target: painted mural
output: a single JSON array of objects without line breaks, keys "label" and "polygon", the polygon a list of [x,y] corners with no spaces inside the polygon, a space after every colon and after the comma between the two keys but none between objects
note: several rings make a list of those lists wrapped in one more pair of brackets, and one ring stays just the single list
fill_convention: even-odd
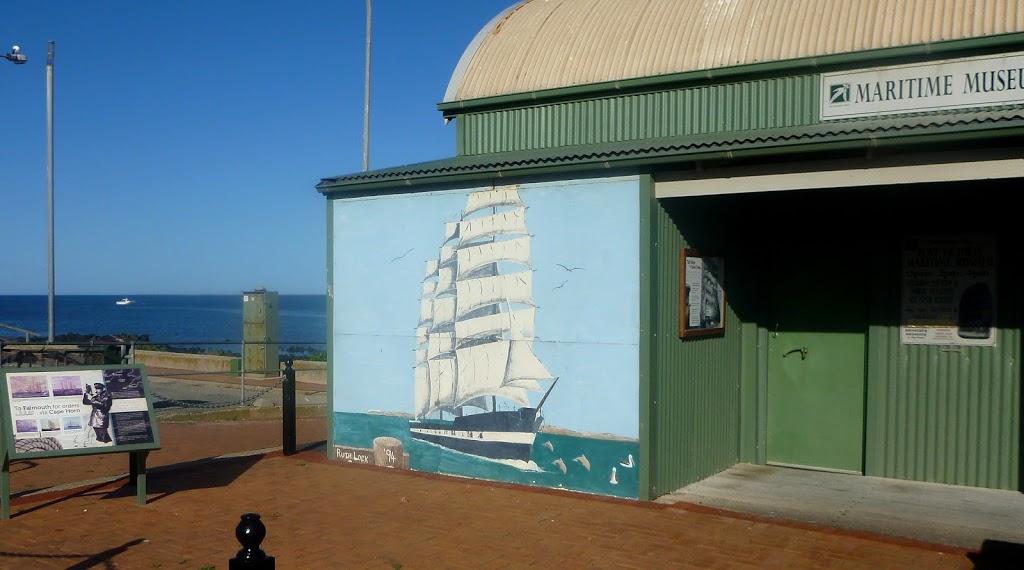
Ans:
[{"label": "painted mural", "polygon": [[500,186],[340,200],[334,202],[333,263],[334,454],[335,459],[634,498],[638,497],[638,378],[639,340],[638,191],[635,177],[598,180]]}]

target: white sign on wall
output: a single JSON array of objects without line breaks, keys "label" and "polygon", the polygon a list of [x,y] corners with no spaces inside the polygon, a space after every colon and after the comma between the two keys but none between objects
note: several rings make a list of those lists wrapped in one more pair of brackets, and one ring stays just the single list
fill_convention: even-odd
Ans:
[{"label": "white sign on wall", "polygon": [[990,236],[961,235],[957,236],[920,236],[907,238],[904,243],[903,260],[901,343],[909,344],[996,346],[996,256],[994,239]]},{"label": "white sign on wall", "polygon": [[871,69],[861,71],[821,75],[819,119],[824,120],[949,109],[994,106],[1009,104],[1024,104],[1024,52]]}]

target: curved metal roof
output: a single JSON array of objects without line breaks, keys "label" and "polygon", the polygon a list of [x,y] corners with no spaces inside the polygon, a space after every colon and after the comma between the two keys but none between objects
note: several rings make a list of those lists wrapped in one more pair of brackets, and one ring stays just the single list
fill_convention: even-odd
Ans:
[{"label": "curved metal roof", "polygon": [[463,55],[449,83],[444,103],[554,88],[731,66],[993,35],[1024,31],[1024,0],[526,0],[497,15],[475,38]]}]

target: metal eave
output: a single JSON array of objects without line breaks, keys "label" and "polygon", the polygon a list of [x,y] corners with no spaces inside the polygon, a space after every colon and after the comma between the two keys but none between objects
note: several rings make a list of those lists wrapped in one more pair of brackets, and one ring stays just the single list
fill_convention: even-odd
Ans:
[{"label": "metal eave", "polygon": [[1024,31],[1006,34],[885,48],[881,48],[845,53],[742,65],[564,87],[440,103],[436,107],[447,119],[466,113],[536,104],[540,102],[593,98],[615,94],[673,88],[696,83],[709,83],[751,76],[763,76],[817,72],[825,68],[857,67],[867,63],[872,67],[893,64],[895,60],[933,59],[938,56],[959,52],[999,51],[1006,48],[1019,48],[1024,42]]},{"label": "metal eave", "polygon": [[455,158],[345,176],[323,179],[315,188],[328,198],[384,191],[401,191],[416,187],[440,183],[490,181],[499,178],[585,172],[602,173],[629,171],[638,172],[680,162],[784,155],[805,152],[820,152],[974,140],[1024,135],[1024,108],[963,114],[933,114],[882,119],[863,119],[805,127],[773,130],[772,133],[742,133],[749,136],[724,140],[720,134],[710,136],[648,140],[644,146],[620,143],[550,150],[542,152],[514,153]]}]

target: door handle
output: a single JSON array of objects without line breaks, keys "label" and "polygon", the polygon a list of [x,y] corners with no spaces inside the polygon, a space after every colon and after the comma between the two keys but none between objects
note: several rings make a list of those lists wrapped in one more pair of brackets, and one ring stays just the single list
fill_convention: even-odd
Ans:
[{"label": "door handle", "polygon": [[801,360],[805,360],[808,354],[808,350],[805,346],[801,348],[796,348],[791,350],[787,352],[782,355],[783,358],[787,357],[792,354],[796,353],[800,353],[801,357]]}]

